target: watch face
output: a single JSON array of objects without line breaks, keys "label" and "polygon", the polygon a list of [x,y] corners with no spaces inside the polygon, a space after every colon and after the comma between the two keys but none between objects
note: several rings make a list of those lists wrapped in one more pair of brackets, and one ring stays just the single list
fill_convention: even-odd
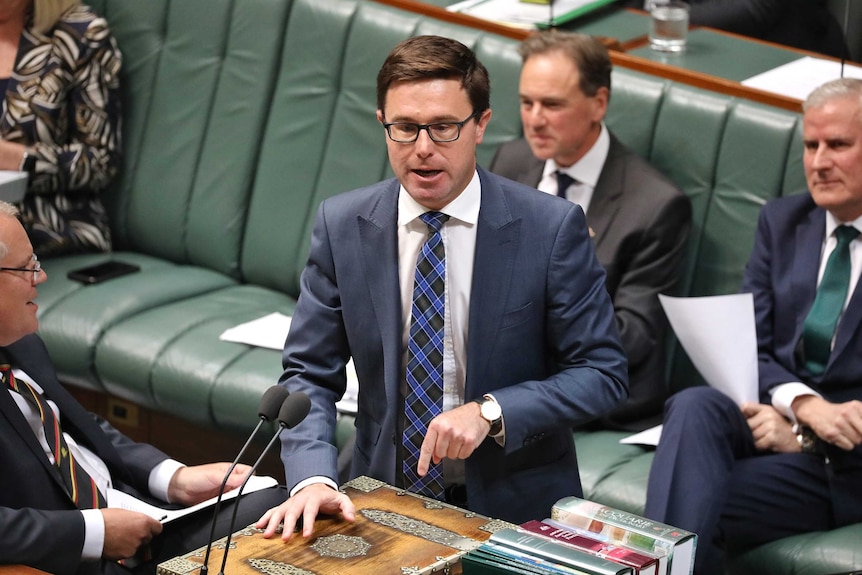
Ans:
[{"label": "watch face", "polygon": [[481,408],[481,413],[482,417],[490,422],[493,422],[497,420],[501,417],[501,409],[498,403],[494,401],[489,400],[482,403]]}]

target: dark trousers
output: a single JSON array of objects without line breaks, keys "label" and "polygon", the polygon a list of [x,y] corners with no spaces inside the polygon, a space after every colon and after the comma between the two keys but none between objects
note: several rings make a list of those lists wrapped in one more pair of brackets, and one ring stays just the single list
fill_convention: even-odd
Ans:
[{"label": "dark trousers", "polygon": [[[649,478],[645,511],[647,517],[698,533],[695,569],[699,575],[724,573],[725,551],[738,552],[790,535],[830,529],[862,520],[862,489],[849,487],[859,480],[860,470],[854,465],[841,469],[818,454],[763,454],[756,451],[750,429],[738,406],[720,391],[707,387],[696,387],[681,391],[667,400],[661,441],[656,451]],[[858,463],[858,454],[844,454]]]}]

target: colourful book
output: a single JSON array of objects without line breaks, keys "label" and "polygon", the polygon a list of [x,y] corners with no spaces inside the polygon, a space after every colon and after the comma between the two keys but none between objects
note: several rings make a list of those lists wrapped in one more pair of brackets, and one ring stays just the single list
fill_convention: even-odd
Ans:
[{"label": "colourful book", "polygon": [[558,501],[552,506],[551,519],[564,527],[579,530],[597,538],[659,555],[659,575],[692,575],[693,571],[697,535],[688,531],[594,502],[571,496]]},{"label": "colourful book", "polygon": [[586,553],[595,555],[633,568],[635,575],[658,575],[659,563],[658,555],[648,555],[623,546],[589,537],[577,532],[541,521],[533,520],[520,525],[521,529],[550,539],[564,545],[569,545]]},{"label": "colourful book", "polygon": [[541,537],[518,529],[502,529],[492,534],[488,542],[550,561],[566,567],[569,567],[595,575],[633,575],[633,569],[625,565],[586,553],[567,545],[563,545],[545,537]]}]

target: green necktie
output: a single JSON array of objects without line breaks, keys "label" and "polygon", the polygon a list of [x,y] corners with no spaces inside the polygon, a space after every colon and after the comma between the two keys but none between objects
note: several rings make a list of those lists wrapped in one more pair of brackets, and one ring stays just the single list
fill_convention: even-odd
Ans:
[{"label": "green necktie", "polygon": [[834,231],[838,243],[830,255],[813,304],[803,326],[803,339],[806,367],[812,374],[817,375],[824,371],[829,359],[833,337],[843,309],[849,287],[851,272],[851,263],[849,245],[860,233],[855,227],[841,225]]}]

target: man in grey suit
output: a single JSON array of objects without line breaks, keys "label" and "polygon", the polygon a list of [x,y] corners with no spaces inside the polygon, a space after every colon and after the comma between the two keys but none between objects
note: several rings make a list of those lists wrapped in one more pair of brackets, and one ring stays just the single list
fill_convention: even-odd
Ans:
[{"label": "man in grey suit", "polygon": [[[311,536],[317,513],[341,513],[348,522],[354,519],[355,507],[336,487],[335,404],[346,389],[345,365],[352,356],[359,382],[356,440],[350,476],[365,475],[489,515],[518,522],[546,516],[556,499],[581,492],[571,427],[610,411],[627,393],[626,362],[614,323],[612,307],[580,207],[476,168],[475,151],[491,118],[488,72],[470,49],[453,39],[421,35],[402,42],[389,55],[377,76],[377,111],[395,178],[325,200],[319,208],[300,294],[283,355],[284,373],[280,381],[292,391],[304,390],[313,401],[305,423],[284,435],[282,451],[291,498],[257,522],[269,537],[284,520],[283,538],[289,539],[299,518],[303,521],[302,536]],[[413,423],[419,410],[410,399],[422,374],[435,381],[437,393],[428,393],[427,409],[442,404],[426,426]],[[428,270],[444,274],[442,289],[422,290]],[[440,299],[440,310],[424,311],[425,299]],[[423,354],[431,341],[439,343],[439,352]]]},{"label": "man in grey suit", "polygon": [[[524,60],[519,87],[524,138],[501,145],[490,165],[491,171],[540,190],[562,196],[583,207],[599,260],[607,274],[607,289],[612,298],[621,339],[629,361],[630,396],[626,402],[602,420],[603,426],[641,429],[657,421],[668,389],[665,377],[665,347],[667,323],[656,295],[671,292],[680,274],[691,222],[691,202],[676,186],[616,138],[603,123],[610,97],[612,65],[606,48],[594,37],[552,30],[533,34],[518,49]],[[563,172],[564,184],[560,190],[557,172]]]}]

